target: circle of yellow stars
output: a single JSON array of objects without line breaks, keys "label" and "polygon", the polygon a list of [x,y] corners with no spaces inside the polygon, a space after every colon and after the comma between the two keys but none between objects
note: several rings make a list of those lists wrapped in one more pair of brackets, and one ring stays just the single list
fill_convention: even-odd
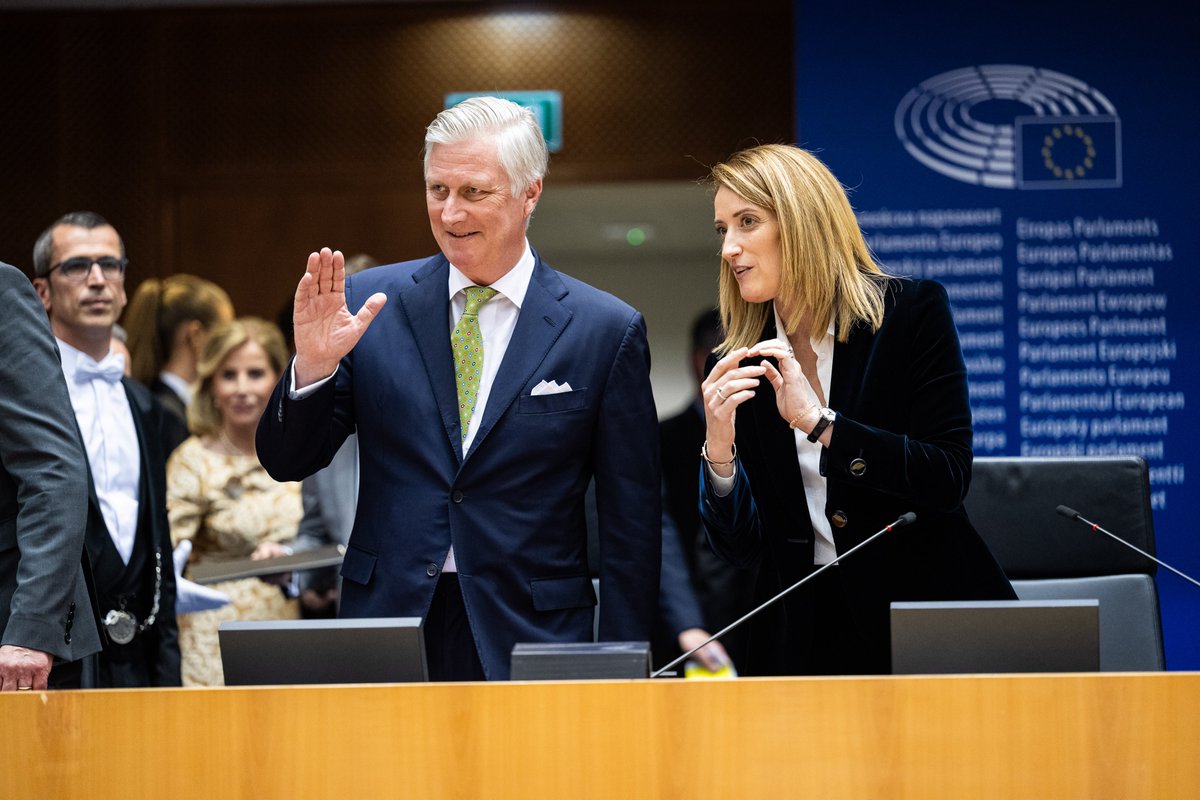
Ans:
[{"label": "circle of yellow stars", "polygon": [[[1041,152],[1046,168],[1058,178],[1069,181],[1083,177],[1094,167],[1096,151],[1092,138],[1080,126],[1067,123],[1055,126],[1044,138]],[[1060,146],[1068,142],[1074,142],[1082,148],[1083,158],[1073,165],[1059,164],[1054,158],[1055,149],[1059,148],[1060,158],[1064,151],[1075,152],[1077,148],[1064,148]]]}]

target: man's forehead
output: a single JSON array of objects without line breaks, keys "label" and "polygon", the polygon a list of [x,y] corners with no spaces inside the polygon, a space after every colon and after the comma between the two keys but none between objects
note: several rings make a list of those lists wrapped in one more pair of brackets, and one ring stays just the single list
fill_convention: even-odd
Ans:
[{"label": "man's forehead", "polygon": [[507,176],[499,161],[495,143],[485,138],[445,144],[435,144],[431,146],[426,177],[427,181],[449,184],[454,183],[494,183],[507,181]]},{"label": "man's forehead", "polygon": [[107,247],[111,249],[119,249],[119,237],[113,226],[107,225],[90,228],[76,225],[66,224],[55,228],[53,234],[53,241],[56,248],[62,250],[79,247]]}]

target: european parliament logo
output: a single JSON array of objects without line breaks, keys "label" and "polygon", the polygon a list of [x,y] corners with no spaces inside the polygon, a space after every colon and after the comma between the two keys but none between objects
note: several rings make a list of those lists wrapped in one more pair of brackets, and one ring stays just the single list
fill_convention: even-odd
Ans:
[{"label": "european parliament logo", "polygon": [[943,73],[925,80],[906,94],[896,109],[894,123],[897,136],[908,153],[926,167],[961,182],[1002,189],[1068,189],[1113,188],[1122,186],[1120,122],[1114,106],[1102,93],[1077,78],[1050,70],[1024,65],[980,65]]},{"label": "european parliament logo", "polygon": [[1015,119],[1019,189],[1112,188],[1121,186],[1120,139],[1120,121],[1115,117],[1095,117],[1066,116],[1062,117],[1022,117]]}]

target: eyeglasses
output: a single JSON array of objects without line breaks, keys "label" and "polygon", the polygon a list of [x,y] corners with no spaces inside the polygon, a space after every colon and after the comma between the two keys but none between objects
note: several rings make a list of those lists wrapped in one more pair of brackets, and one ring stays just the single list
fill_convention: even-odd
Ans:
[{"label": "eyeglasses", "polygon": [[95,258],[83,256],[68,259],[54,265],[47,271],[46,276],[57,269],[67,280],[79,282],[85,280],[91,271],[93,264],[99,265],[103,276],[106,280],[113,281],[123,279],[129,259],[110,256],[104,256]]}]

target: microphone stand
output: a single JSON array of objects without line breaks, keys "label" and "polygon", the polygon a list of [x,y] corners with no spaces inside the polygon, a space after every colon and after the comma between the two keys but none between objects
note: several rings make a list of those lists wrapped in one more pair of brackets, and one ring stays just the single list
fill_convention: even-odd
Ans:
[{"label": "microphone stand", "polygon": [[895,529],[915,522],[917,516],[912,512],[907,512],[895,521],[880,530],[862,542],[806,576],[754,609],[678,657],[663,667],[651,674],[650,678],[656,678],[685,660],[696,652],[740,625],[774,603],[850,555],[867,545],[880,536]]},{"label": "microphone stand", "polygon": [[1078,512],[1071,508],[1060,504],[1056,509],[1058,514],[1072,520],[1077,520],[1096,531],[1103,533],[1111,538],[1180,576],[1199,587],[1200,583],[1196,580],[1177,569],[1153,556],[1096,524],[1082,517]]}]

